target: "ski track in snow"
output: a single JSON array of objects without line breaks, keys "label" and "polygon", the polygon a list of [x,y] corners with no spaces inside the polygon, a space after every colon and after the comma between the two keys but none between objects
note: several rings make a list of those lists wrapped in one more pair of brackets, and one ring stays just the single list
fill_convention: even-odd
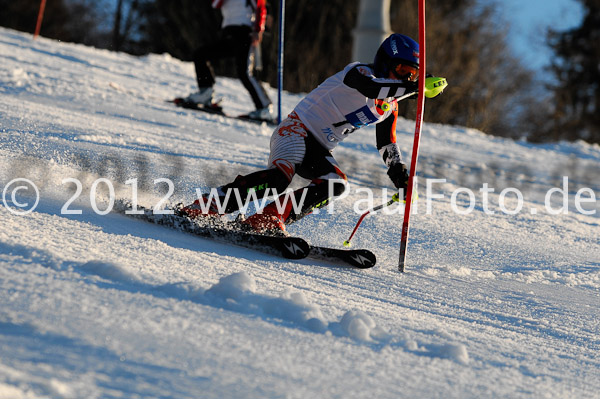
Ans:
[{"label": "ski track in snow", "polygon": [[[403,398],[599,398],[600,386],[600,254],[598,201],[585,205],[594,216],[575,211],[575,192],[587,186],[599,197],[600,146],[579,142],[536,145],[489,136],[469,128],[424,124],[419,169],[421,178],[447,179],[434,185],[433,213],[425,214],[426,186],[421,181],[418,213],[412,217],[407,274],[396,271],[402,216],[394,207],[366,218],[352,243],[375,251],[379,265],[365,271],[308,260],[292,261],[199,238],[115,214],[97,215],[89,198],[93,197],[101,211],[111,204],[105,185],[90,191],[97,178],[109,179],[118,198],[130,199],[133,187],[125,181],[137,177],[139,204],[153,206],[165,197],[166,186],[152,180],[166,177],[175,184],[169,204],[194,200],[196,188],[204,189],[265,166],[271,128],[177,108],[165,100],[194,91],[193,66],[166,55],[133,56],[48,40],[0,28],[0,190],[15,178],[29,178],[41,191],[36,211],[20,217],[0,203],[0,398]],[[356,132],[333,153],[350,178],[350,195],[288,229],[316,244],[338,246],[347,238],[359,216],[352,208],[364,197],[356,189],[373,188],[383,203],[387,178],[374,144],[374,132],[369,128]],[[480,200],[469,215],[456,214],[449,198],[458,187],[469,187],[478,195],[483,182],[496,183],[489,199],[495,214],[487,215]],[[237,79],[218,78],[216,90],[229,113],[248,113],[252,104]],[[562,186],[562,175],[569,176],[568,214],[551,215],[543,207],[549,189]],[[507,186],[523,190],[524,209],[514,216],[498,210],[499,194]],[[414,121],[398,120],[398,140],[406,160],[410,158]],[[288,113],[302,96],[285,94],[283,108]],[[63,182],[68,178],[82,181],[82,192],[74,198],[75,183]],[[564,204],[558,193],[550,198],[554,210]],[[507,196],[507,208],[515,209],[514,196]],[[459,206],[468,207],[467,196],[459,196]]]}]

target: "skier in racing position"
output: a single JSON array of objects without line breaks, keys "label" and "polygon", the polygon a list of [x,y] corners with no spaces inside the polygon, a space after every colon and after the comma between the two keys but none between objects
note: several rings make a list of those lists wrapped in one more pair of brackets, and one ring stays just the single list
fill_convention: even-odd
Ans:
[{"label": "skier in racing position", "polygon": [[[234,212],[242,206],[233,191],[245,195],[253,190],[259,200],[274,189],[281,195],[257,213],[244,220],[242,224],[256,232],[268,234],[285,234],[285,225],[294,222],[317,208],[324,206],[333,198],[342,194],[346,187],[347,177],[340,169],[331,152],[343,140],[360,127],[376,123],[376,145],[388,169],[387,173],[396,188],[406,190],[408,181],[408,172],[396,143],[397,101],[415,96],[418,90],[419,58],[419,46],[412,38],[400,34],[392,34],[381,45],[372,64],[352,63],[326,80],[306,96],[275,130],[270,140],[270,155],[267,169],[238,177],[232,182],[216,189],[216,195],[205,194],[193,203],[180,209],[180,214],[193,218],[209,216],[217,217],[221,214]],[[312,181],[308,186],[289,193],[282,194],[291,182],[295,174]],[[437,84],[437,89],[429,91],[426,84],[425,95],[432,98],[446,87],[445,78],[432,78]],[[293,201],[284,199],[286,195],[293,195],[296,204],[302,205],[298,213],[293,209]]]},{"label": "skier in racing position", "polygon": [[212,0],[212,7],[221,10],[223,18],[220,39],[211,44],[200,47],[194,54],[194,61],[198,87],[198,92],[190,94],[184,101],[206,107],[221,108],[214,103],[214,93],[215,75],[209,61],[229,57],[234,57],[237,74],[252,99],[256,109],[248,114],[248,118],[272,122],[275,118],[271,101],[260,82],[253,75],[255,63],[256,48],[260,45],[265,28],[267,13],[265,0]]}]

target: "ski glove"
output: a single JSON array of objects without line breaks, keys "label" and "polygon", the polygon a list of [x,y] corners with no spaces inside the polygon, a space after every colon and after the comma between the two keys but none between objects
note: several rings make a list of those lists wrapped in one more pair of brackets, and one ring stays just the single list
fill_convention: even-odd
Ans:
[{"label": "ski glove", "polygon": [[403,189],[405,193],[407,189],[409,177],[408,173],[408,169],[404,163],[396,163],[389,166],[387,173],[394,185],[398,189]]}]

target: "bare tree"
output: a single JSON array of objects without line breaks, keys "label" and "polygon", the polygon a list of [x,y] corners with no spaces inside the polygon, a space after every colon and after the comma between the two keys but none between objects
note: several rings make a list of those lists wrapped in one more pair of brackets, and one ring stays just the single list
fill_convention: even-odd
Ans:
[{"label": "bare tree", "polygon": [[570,140],[582,139],[591,142],[600,143],[600,0],[579,0],[585,10],[585,14],[580,26],[563,32],[549,30],[548,42],[555,54],[550,69],[555,78],[554,84],[550,85],[553,97],[548,101],[552,106],[550,113],[550,123],[537,131],[533,138],[541,141],[565,139]]}]

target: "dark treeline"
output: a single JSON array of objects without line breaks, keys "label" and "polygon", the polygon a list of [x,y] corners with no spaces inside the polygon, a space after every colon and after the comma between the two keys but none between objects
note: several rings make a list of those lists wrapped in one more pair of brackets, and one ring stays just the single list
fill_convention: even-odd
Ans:
[{"label": "dark treeline", "polygon": [[582,139],[589,142],[600,143],[600,0],[577,0],[583,5],[584,15],[580,26],[564,32],[551,30],[548,35],[548,43],[555,55],[549,70],[554,78],[554,83],[548,87],[553,94],[552,106],[549,110],[551,117],[539,122],[540,129],[535,131],[531,139],[542,140],[558,140],[562,139],[571,140]]},{"label": "dark treeline", "polygon": [[[427,71],[448,78],[450,86],[442,97],[427,102],[425,121],[477,128],[489,134],[538,141],[583,139],[589,142],[600,143],[600,69],[600,0],[579,0],[586,12],[582,25],[567,32],[548,31],[547,43],[556,55],[546,74],[554,84],[550,85],[536,80],[534,75],[510,50],[506,42],[505,24],[499,18],[493,5],[486,7],[478,6],[476,0],[428,0],[427,5]],[[47,37],[86,44],[139,55],[149,53],[169,53],[182,60],[189,60],[194,49],[202,43],[212,41],[220,28],[220,13],[212,9],[208,0],[48,0],[41,34]],[[286,4],[284,89],[294,92],[307,92],[352,61],[352,32],[356,23],[359,0],[295,0]],[[0,0],[0,25],[33,33],[40,0]],[[269,12],[275,19],[263,42],[263,68],[258,76],[275,87],[277,80],[277,31],[278,1],[270,1]],[[392,30],[418,38],[417,15],[417,2],[413,0],[392,0],[391,13]],[[225,60],[214,66],[219,75],[233,76],[231,65]],[[404,101],[400,113],[409,118],[414,117],[414,102]]]}]

